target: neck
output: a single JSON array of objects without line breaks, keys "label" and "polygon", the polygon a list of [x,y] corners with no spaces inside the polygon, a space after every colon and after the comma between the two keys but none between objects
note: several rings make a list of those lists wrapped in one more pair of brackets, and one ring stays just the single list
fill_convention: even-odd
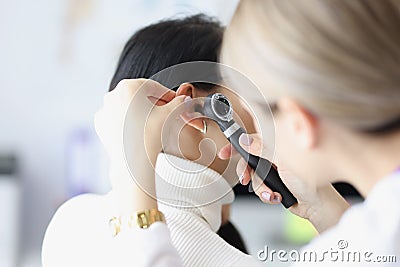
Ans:
[{"label": "neck", "polygon": [[361,134],[348,133],[347,142],[343,138],[339,138],[341,143],[336,145],[336,153],[338,153],[336,158],[341,160],[335,162],[335,166],[333,167],[341,166],[341,173],[337,174],[339,178],[343,178],[347,182],[353,185],[360,193],[363,197],[367,197],[371,190],[378,182],[386,177],[400,167],[400,131],[397,132],[380,136],[361,135]]}]

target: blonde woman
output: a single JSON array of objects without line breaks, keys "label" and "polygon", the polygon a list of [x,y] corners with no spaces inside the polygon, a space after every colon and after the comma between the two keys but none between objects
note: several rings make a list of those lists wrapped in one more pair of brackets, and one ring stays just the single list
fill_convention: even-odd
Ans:
[{"label": "blonde woman", "polygon": [[[241,1],[226,34],[222,51],[222,62],[239,69],[256,83],[273,106],[276,131],[276,155],[271,160],[277,165],[283,180],[299,201],[290,211],[311,221],[320,233],[304,250],[317,252],[317,264],[324,266],[334,265],[339,266],[397,266],[400,259],[400,141],[400,1],[355,0],[351,1],[335,0],[295,0],[291,1],[273,0]],[[345,181],[353,184],[367,200],[351,208],[329,184],[336,181]],[[168,229],[161,223],[156,223],[140,233],[124,233],[132,236],[131,244],[147,244],[158,232],[163,234],[163,243],[168,241]],[[144,257],[150,259],[147,266],[178,266],[174,265],[157,265],[154,256],[167,255],[178,261],[177,255],[171,252],[171,245],[166,246],[154,244]],[[269,147],[268,141],[254,135],[241,137],[243,147],[255,154],[262,154],[262,143]],[[360,258],[348,259],[348,254],[335,258],[329,254],[339,241],[345,241],[341,251],[360,252]],[[230,266],[256,266],[258,262],[243,259]],[[134,81],[118,91],[136,91],[141,84]],[[229,145],[220,151],[220,158],[228,158],[232,151]],[[254,99],[255,106],[260,105],[260,115],[267,110],[265,105]],[[293,262],[293,266],[310,266],[310,261]],[[115,109],[115,104],[106,103],[105,108],[111,112]],[[242,183],[249,183],[250,174],[247,170]],[[277,196],[266,187],[256,193],[268,192]],[[251,96],[251,92],[243,90],[240,94]],[[136,199],[144,201],[145,197],[135,194]],[[196,241],[184,245],[189,249]],[[390,259],[384,256],[395,256]]]}]

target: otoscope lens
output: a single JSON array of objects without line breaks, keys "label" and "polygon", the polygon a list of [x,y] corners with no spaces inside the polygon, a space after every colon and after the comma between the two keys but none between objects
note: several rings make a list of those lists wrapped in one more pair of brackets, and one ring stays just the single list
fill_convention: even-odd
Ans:
[{"label": "otoscope lens", "polygon": [[215,104],[215,110],[220,116],[224,116],[228,114],[231,108],[230,105],[229,101],[225,98],[224,97],[220,97],[216,99],[218,100]]}]

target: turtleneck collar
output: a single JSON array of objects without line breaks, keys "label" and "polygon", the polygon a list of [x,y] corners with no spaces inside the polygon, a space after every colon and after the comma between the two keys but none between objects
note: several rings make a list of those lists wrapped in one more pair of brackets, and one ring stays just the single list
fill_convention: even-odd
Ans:
[{"label": "turtleneck collar", "polygon": [[160,210],[164,210],[177,209],[190,211],[201,217],[209,224],[211,229],[215,232],[219,229],[221,222],[221,205],[232,203],[234,199],[234,194],[228,182],[217,172],[203,165],[168,154],[160,153],[158,156],[156,166],[156,191]]}]

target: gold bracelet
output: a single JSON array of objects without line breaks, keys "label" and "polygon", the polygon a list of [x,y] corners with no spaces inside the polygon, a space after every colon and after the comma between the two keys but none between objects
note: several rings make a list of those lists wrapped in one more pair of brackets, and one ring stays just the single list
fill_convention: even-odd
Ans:
[{"label": "gold bracelet", "polygon": [[146,229],[146,228],[150,227],[150,225],[158,221],[163,222],[165,222],[165,218],[162,212],[156,209],[148,209],[141,212],[137,212],[131,215],[128,222],[129,227],[132,227],[137,226],[140,228]]},{"label": "gold bracelet", "polygon": [[[140,212],[136,212],[129,216],[129,217],[127,221],[129,228],[138,227],[144,229],[148,228],[152,224],[158,221],[163,222],[165,222],[165,218],[162,212],[156,209],[148,209]],[[109,221],[109,226],[114,237],[121,231],[122,225],[122,221],[121,217],[112,217]]]}]

